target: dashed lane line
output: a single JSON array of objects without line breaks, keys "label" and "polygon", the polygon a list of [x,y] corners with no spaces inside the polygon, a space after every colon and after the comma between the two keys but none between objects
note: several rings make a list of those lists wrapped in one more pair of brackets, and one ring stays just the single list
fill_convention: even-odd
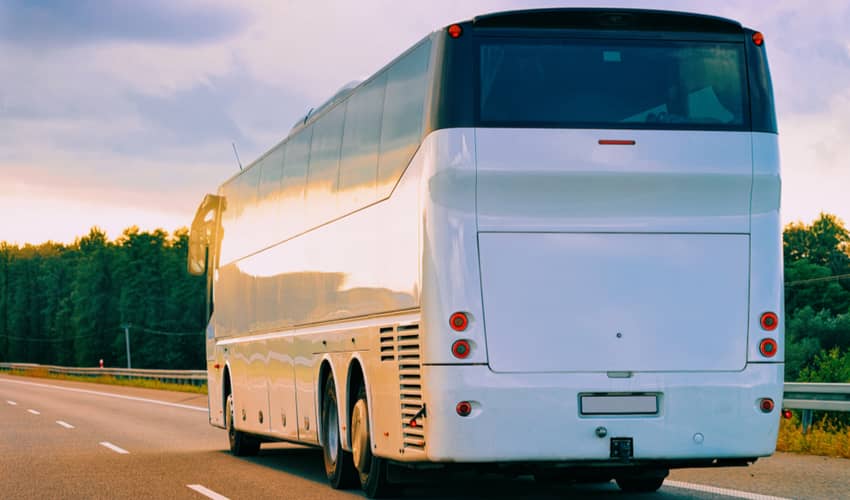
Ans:
[{"label": "dashed lane line", "polygon": [[664,480],[663,486],[668,486],[676,488],[689,490],[749,500],[791,500],[786,498],[742,491],[692,483],[668,480]]},{"label": "dashed lane line", "polygon": [[66,422],[61,420],[57,420],[56,423],[61,426],[67,429],[73,429],[76,428],[72,425]]},{"label": "dashed lane line", "polygon": [[35,415],[39,415],[42,414],[38,411],[33,409],[28,409],[27,411],[32,414]]},{"label": "dashed lane line", "polygon": [[229,498],[198,484],[191,484],[186,486],[204,496],[214,500],[229,500]]},{"label": "dashed lane line", "polygon": [[196,411],[208,412],[208,407],[202,407],[162,401],[144,398],[128,396],[97,391],[45,384],[0,378],[0,382],[12,383],[40,387],[80,393],[141,402],[185,409]]},{"label": "dashed lane line", "polygon": [[99,443],[100,445],[105,447],[119,454],[129,454],[130,452],[113,444],[109,442],[104,441]]},{"label": "dashed lane line", "polygon": [[13,406],[17,406],[18,403],[14,401],[10,400],[6,400],[7,404]]}]

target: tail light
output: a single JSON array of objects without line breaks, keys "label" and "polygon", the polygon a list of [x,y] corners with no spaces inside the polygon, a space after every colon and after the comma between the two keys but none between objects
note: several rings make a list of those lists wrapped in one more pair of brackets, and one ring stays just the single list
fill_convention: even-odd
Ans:
[{"label": "tail light", "polygon": [[753,43],[758,46],[759,46],[763,45],[764,41],[764,35],[760,32],[754,32],[752,36]]},{"label": "tail light", "polygon": [[456,340],[452,345],[452,353],[456,358],[460,359],[464,359],[468,357],[471,349],[469,342],[466,340]]},{"label": "tail light", "polygon": [[759,406],[760,410],[764,413],[769,413],[773,411],[775,404],[773,400],[769,398],[764,398],[759,401]]},{"label": "tail light", "polygon": [[765,338],[760,341],[759,346],[759,350],[762,356],[770,358],[776,355],[777,349],[777,342],[773,339],[769,338]]},{"label": "tail light", "polygon": [[461,312],[456,312],[451,315],[449,322],[452,329],[458,332],[462,332],[468,327],[469,321],[468,317],[465,313]]},{"label": "tail light", "polygon": [[772,331],[776,329],[778,325],[778,316],[773,312],[766,312],[761,315],[760,322],[761,328],[766,331]]},{"label": "tail light", "polygon": [[791,419],[793,415],[791,410],[787,409],[783,410],[783,417],[786,419]]},{"label": "tail light", "polygon": [[456,411],[459,416],[464,417],[469,416],[472,410],[472,406],[470,402],[466,401],[462,401],[456,404]]}]

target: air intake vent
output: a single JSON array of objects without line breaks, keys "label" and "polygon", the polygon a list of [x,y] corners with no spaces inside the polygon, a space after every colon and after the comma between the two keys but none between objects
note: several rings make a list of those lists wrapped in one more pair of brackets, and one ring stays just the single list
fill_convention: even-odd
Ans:
[{"label": "air intake vent", "polygon": [[380,358],[382,362],[392,361],[395,360],[395,331],[394,327],[384,327],[380,329]]},{"label": "air intake vent", "polygon": [[427,416],[424,411],[424,403],[422,395],[420,350],[418,325],[404,325],[397,328],[397,345],[403,438],[403,447],[407,450],[425,451],[425,422]]}]

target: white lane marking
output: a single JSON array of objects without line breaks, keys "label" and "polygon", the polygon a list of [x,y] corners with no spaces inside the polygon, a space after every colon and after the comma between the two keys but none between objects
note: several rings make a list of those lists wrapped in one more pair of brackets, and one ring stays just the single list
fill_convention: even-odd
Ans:
[{"label": "white lane marking", "polygon": [[61,420],[57,420],[56,423],[61,426],[67,429],[73,429],[76,428],[72,425],[68,423]]},{"label": "white lane marking", "polygon": [[99,444],[117,453],[122,454],[129,454],[129,452],[128,451],[113,444],[108,442],[100,442]]},{"label": "white lane marking", "polygon": [[208,408],[196,406],[173,403],[144,398],[121,395],[89,390],[81,389],[45,384],[29,382],[0,378],[0,382],[13,383],[48,388],[80,393],[96,395],[121,399],[148,403],[179,408],[197,411],[208,412]]},{"label": "white lane marking", "polygon": [[16,406],[18,403],[14,401],[10,400],[6,400],[7,404],[14,406]]},{"label": "white lane marking", "polygon": [[32,414],[35,415],[40,415],[40,412],[36,410],[32,409],[28,409],[27,411]]},{"label": "white lane marking", "polygon": [[702,492],[750,500],[791,500],[786,498],[767,495],[717,487],[679,481],[665,480],[663,484],[665,486]]},{"label": "white lane marking", "polygon": [[192,485],[187,485],[187,487],[211,499],[216,500],[229,500],[229,498],[215,492],[201,485],[197,484],[190,484]]}]

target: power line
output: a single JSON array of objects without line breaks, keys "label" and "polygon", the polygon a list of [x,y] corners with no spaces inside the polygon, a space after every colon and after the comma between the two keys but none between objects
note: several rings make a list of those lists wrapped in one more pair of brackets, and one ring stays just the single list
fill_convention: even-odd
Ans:
[{"label": "power line", "polygon": [[199,336],[203,335],[204,331],[192,332],[170,332],[157,330],[139,326],[135,325],[129,325],[129,328],[133,329],[140,330],[146,333],[158,335],[173,336]]}]

